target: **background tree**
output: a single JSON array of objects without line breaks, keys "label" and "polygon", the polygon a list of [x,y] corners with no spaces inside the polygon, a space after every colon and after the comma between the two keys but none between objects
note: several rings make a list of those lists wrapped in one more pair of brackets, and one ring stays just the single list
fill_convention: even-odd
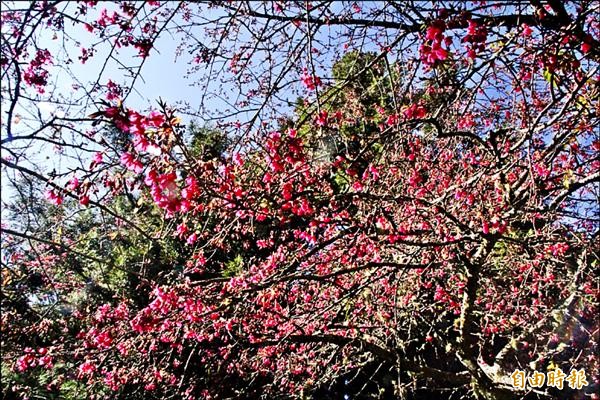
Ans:
[{"label": "background tree", "polygon": [[[250,2],[197,4],[168,2],[54,2],[2,4],[2,176],[42,189],[49,204],[28,197],[28,212],[3,224],[2,302],[10,309],[2,318],[4,396],[76,397],[85,387],[85,398],[341,398],[566,398],[596,396],[598,377],[598,171],[598,2],[362,2]],[[176,55],[189,55],[189,76],[200,90],[198,104],[158,102],[152,109],[135,103],[147,63],[162,54],[162,37],[177,41]],[[514,370],[548,373],[585,371],[588,385],[514,387]],[[72,60],[75,48],[82,63],[100,62],[96,77],[82,80]],[[52,304],[17,296],[54,292]],[[186,135],[180,116],[198,121]]]}]

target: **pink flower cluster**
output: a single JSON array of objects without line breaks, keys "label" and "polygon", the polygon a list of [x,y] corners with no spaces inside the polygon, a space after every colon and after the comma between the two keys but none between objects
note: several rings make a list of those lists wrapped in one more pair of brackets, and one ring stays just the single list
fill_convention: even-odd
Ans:
[{"label": "pink flower cluster", "polygon": [[413,104],[411,105],[403,111],[403,114],[406,119],[420,119],[425,118],[427,114],[427,110],[426,109],[421,103],[416,103],[418,104]]},{"label": "pink flower cluster", "polygon": [[37,49],[36,55],[30,63],[27,69],[23,73],[23,79],[25,83],[31,86],[35,86],[38,92],[42,95],[45,91],[44,88],[46,86],[49,74],[50,73],[43,67],[52,63],[52,57],[50,53],[47,49]]},{"label": "pink flower cluster", "polygon": [[80,379],[86,376],[90,376],[96,371],[97,367],[91,362],[87,361],[85,362],[79,366],[77,376]]},{"label": "pink flower cluster", "polygon": [[73,177],[69,182],[66,187],[66,189],[72,192],[79,194],[79,201],[81,205],[86,206],[89,204],[90,200],[87,188],[89,188],[89,185],[81,185],[79,180],[77,177]]},{"label": "pink flower cluster", "polygon": [[[132,140],[135,150],[139,153],[146,152],[151,155],[158,156],[163,153],[161,147],[150,139],[146,133],[150,130],[159,128],[164,125],[166,120],[163,114],[154,111],[146,116],[131,110],[122,110],[117,106],[108,108],[101,113],[108,118],[114,123],[116,127],[124,132],[132,134]],[[143,171],[144,166],[140,160],[134,155],[129,152],[124,152],[120,158],[121,162],[130,170],[137,174]],[[94,159],[96,163],[101,162],[101,156]]]},{"label": "pink flower cluster", "polygon": [[16,365],[16,369],[20,372],[24,372],[29,369],[34,368],[38,366],[42,366],[50,370],[53,366],[53,359],[48,353],[48,349],[42,347],[37,350],[37,354],[33,349],[28,347],[23,350],[25,354],[17,359]]},{"label": "pink flower cluster", "polygon": [[140,39],[136,41],[133,42],[133,46],[138,50],[138,55],[143,58],[146,58],[149,54],[153,46],[153,41],[150,39],[145,38],[147,39]]},{"label": "pink flower cluster", "polygon": [[120,85],[116,84],[116,83],[109,79],[106,85],[107,94],[106,95],[106,99],[109,101],[115,101],[120,99],[123,94],[123,91]]},{"label": "pink flower cluster", "polygon": [[487,39],[488,33],[486,27],[478,25],[477,22],[470,20],[472,21],[468,21],[467,35],[462,39],[463,43],[469,43],[467,50],[467,56],[473,61],[476,57],[478,52],[485,50],[485,46]]},{"label": "pink flower cluster", "polygon": [[[176,182],[177,176],[175,172],[159,174],[154,170],[150,170],[145,179],[146,185],[150,187],[150,192],[155,203],[160,207],[165,209],[170,212],[174,212],[181,208],[181,202],[179,198],[179,189]],[[191,192],[188,185],[186,192],[186,196],[190,198]]]},{"label": "pink flower cluster", "polygon": [[315,120],[316,124],[319,126],[326,126],[328,121],[328,113],[326,110],[322,110],[318,115]]},{"label": "pink flower cluster", "polygon": [[444,32],[446,28],[446,24],[441,20],[434,20],[427,29],[425,38],[427,42],[421,45],[420,50],[421,59],[424,64],[429,67],[432,67],[447,59],[448,55],[448,51],[442,47],[443,41],[448,46],[450,42],[449,38],[444,37]]},{"label": "pink flower cluster", "polygon": [[53,188],[52,190],[48,190],[45,194],[47,199],[53,204],[57,206],[61,205],[63,201],[63,199],[62,195],[58,193]]},{"label": "pink flower cluster", "polygon": [[309,90],[314,90],[319,86],[322,84],[321,79],[317,76],[313,75],[308,72],[307,68],[304,68],[303,72],[300,78],[305,87]]},{"label": "pink flower cluster", "polygon": [[138,174],[142,172],[144,167],[142,163],[130,153],[126,152],[121,155],[120,159],[122,164],[126,166],[126,168],[132,171],[137,174]]}]

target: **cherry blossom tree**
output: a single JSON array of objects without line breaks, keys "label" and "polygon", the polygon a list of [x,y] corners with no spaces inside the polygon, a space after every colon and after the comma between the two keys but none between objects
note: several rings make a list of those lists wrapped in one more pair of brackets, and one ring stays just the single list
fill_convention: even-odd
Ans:
[{"label": "cherry blossom tree", "polygon": [[[598,253],[600,25],[598,1],[528,1],[504,2],[158,2],[62,2],[2,3],[2,190],[11,186],[12,200],[3,200],[2,253],[2,386],[4,396],[31,398],[472,398],[489,399],[598,398]],[[153,60],[164,58],[187,64],[187,76],[197,90],[194,98],[143,106],[145,69]],[[163,51],[175,42],[174,55]]]}]

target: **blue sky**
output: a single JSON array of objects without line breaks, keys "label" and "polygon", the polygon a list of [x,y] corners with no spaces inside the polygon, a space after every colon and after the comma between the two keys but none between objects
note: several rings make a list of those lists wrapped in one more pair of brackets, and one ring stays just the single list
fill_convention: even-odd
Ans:
[{"label": "blue sky", "polygon": [[[62,39],[61,35],[54,36],[50,30],[41,30],[37,38],[38,48],[47,48],[54,56],[54,65],[48,68],[51,74],[50,87],[56,88],[53,98],[57,98],[56,94],[61,94],[74,104],[70,106],[60,106],[51,101],[50,92],[42,95],[35,94],[36,102],[21,101],[16,107],[12,127],[14,136],[25,135],[40,126],[38,111],[44,120],[49,120],[52,116],[83,117],[96,110],[90,102],[104,99],[104,94],[99,92],[96,98],[87,98],[83,93],[72,90],[73,82],[80,82],[82,87],[90,87],[97,79],[100,84],[106,84],[109,79],[125,85],[128,81],[123,71],[114,61],[107,64],[105,72],[99,78],[99,73],[110,49],[105,44],[94,46],[95,34],[89,33],[80,25],[73,27],[71,23],[65,22],[65,36],[76,39],[79,45],[72,41],[68,44],[68,54],[61,47]],[[159,97],[168,104],[174,104],[178,101],[186,99],[194,109],[199,106],[199,88],[190,86],[191,81],[185,78],[189,56],[185,53],[177,60],[175,55],[178,42],[169,35],[162,35],[156,43],[150,57],[145,60],[141,77],[136,81],[135,89],[127,99],[126,105],[131,108],[142,110],[156,106]],[[50,144],[23,140],[12,142],[11,146],[25,146],[22,152],[27,154],[29,167],[43,171],[53,170],[62,171],[78,166],[78,161],[69,157],[67,148],[61,157]],[[141,60],[134,49],[119,49],[118,61],[130,66],[139,64]],[[82,65],[78,59],[80,46],[97,50],[97,54]],[[4,204],[13,194],[8,185],[8,179],[2,179],[1,199]],[[110,9],[111,3],[99,5],[96,10],[87,15],[94,20],[104,6]],[[74,62],[66,67],[63,62],[70,57]],[[66,6],[74,10],[76,3],[70,3]],[[213,101],[212,107],[219,107],[218,101]],[[3,128],[1,137],[6,139],[6,133]],[[15,7],[22,7],[23,3],[16,3]],[[188,122],[189,118],[183,117],[183,121]],[[89,108],[83,108],[83,104],[88,104]],[[4,151],[2,157],[9,155]]]}]

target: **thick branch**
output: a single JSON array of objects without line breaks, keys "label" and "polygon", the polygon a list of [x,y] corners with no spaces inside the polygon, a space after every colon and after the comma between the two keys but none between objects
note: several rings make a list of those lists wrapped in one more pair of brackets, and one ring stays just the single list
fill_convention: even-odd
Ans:
[{"label": "thick branch", "polygon": [[[404,370],[412,372],[437,382],[443,382],[454,387],[459,387],[468,384],[470,380],[467,373],[463,372],[449,372],[425,366],[412,361],[403,359],[399,361],[396,354],[373,343],[361,338],[352,338],[330,334],[328,335],[292,335],[286,339],[293,343],[325,343],[334,344],[340,346],[353,345],[366,351],[383,360],[395,363],[400,362]],[[252,346],[258,347],[280,345],[281,341],[270,340],[252,343]]]}]

